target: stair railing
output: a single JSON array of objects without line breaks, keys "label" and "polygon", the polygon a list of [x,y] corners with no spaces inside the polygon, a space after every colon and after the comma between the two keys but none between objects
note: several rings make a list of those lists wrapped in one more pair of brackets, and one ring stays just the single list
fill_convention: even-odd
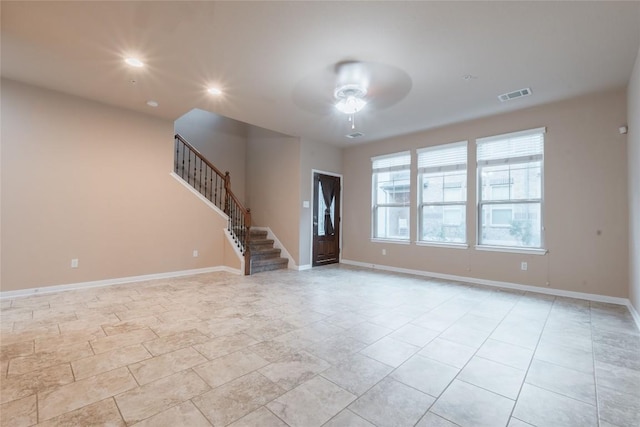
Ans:
[{"label": "stair railing", "polygon": [[245,262],[244,275],[250,275],[250,252],[249,239],[251,223],[251,216],[250,209],[245,208],[232,192],[229,172],[222,173],[194,147],[178,134],[175,134],[175,157],[174,172],[178,175],[228,216],[228,223],[227,227],[244,258]]}]

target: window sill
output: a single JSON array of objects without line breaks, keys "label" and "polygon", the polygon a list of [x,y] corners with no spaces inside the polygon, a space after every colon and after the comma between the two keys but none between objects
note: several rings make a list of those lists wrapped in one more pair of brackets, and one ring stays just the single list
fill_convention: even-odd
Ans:
[{"label": "window sill", "polygon": [[378,243],[387,243],[400,244],[409,245],[411,244],[410,240],[389,239],[375,238],[371,238],[371,242]]},{"label": "window sill", "polygon": [[547,249],[531,248],[520,248],[512,247],[494,246],[480,245],[476,245],[474,249],[481,251],[503,252],[510,253],[526,254],[535,255],[543,255],[547,254],[548,250]]},{"label": "window sill", "polygon": [[444,248],[459,249],[468,249],[470,245],[463,243],[451,243],[445,242],[441,243],[437,242],[433,242],[417,241],[416,244],[417,246],[432,247]]}]

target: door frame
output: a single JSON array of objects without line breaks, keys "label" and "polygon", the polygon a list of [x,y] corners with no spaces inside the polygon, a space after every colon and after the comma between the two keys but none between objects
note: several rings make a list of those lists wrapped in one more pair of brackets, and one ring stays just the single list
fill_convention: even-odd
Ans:
[{"label": "door frame", "polygon": [[309,264],[313,269],[313,246],[314,230],[313,221],[314,205],[316,202],[314,199],[314,174],[317,173],[337,177],[340,179],[340,211],[338,214],[340,219],[339,224],[339,252],[338,263],[342,262],[343,225],[342,217],[343,205],[343,197],[344,178],[342,174],[315,169],[311,169],[310,183],[311,195],[310,200],[311,200],[309,216],[310,222],[310,239],[309,250],[310,260]]}]

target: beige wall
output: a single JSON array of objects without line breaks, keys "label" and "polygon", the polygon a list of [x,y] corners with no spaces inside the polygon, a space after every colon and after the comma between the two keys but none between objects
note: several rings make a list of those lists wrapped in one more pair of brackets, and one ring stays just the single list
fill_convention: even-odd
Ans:
[{"label": "beige wall", "polygon": [[[2,80],[1,177],[2,228],[1,251],[1,290],[5,291],[175,271],[222,265],[224,249],[223,230],[226,221],[170,176],[173,158],[173,123],[148,116],[9,81]],[[70,269],[71,258],[79,258],[79,269]],[[193,249],[199,250],[200,257],[192,258]]]},{"label": "beige wall", "polygon": [[311,265],[311,245],[313,196],[312,187],[312,171],[315,170],[337,174],[341,174],[342,170],[342,149],[331,145],[316,142],[309,140],[301,139],[300,177],[301,187],[301,201],[310,201],[309,208],[304,208],[301,203],[299,204],[300,224],[300,266],[306,266]]},{"label": "beige wall", "polygon": [[629,298],[636,311],[640,313],[640,49],[635,64],[627,91],[628,97],[628,107],[627,114],[629,131],[627,136],[628,150],[628,171],[629,193],[629,247],[630,255],[629,259],[630,273]]},{"label": "beige wall", "polygon": [[[626,99],[624,90],[617,90],[527,109],[345,149],[343,158],[344,170],[344,234],[343,259],[375,264],[461,276],[620,297],[628,297],[628,230],[626,145],[617,128],[626,121]],[[548,254],[543,256],[481,251],[475,250],[475,172],[470,166],[467,219],[469,249],[451,249],[371,242],[371,157],[411,149],[414,161],[412,182],[416,182],[415,148],[465,140],[469,141],[471,165],[475,164],[475,138],[547,126],[545,138],[545,200],[544,213]],[[416,236],[416,204],[411,209],[411,235]],[[520,271],[520,261],[528,261],[528,271]],[[386,249],[388,255],[382,256],[382,249]]]},{"label": "beige wall", "polygon": [[252,226],[269,227],[278,238],[293,258],[294,263],[299,264],[299,247],[300,231],[299,227],[300,185],[300,139],[251,126],[248,133],[247,154],[247,205],[252,211]]},{"label": "beige wall", "polygon": [[246,187],[245,183],[246,169],[246,146],[248,125],[244,123],[203,110],[194,109],[175,121],[175,132],[178,133],[197,149],[215,166],[223,173],[227,171],[230,173],[232,190],[242,203],[246,202]]}]

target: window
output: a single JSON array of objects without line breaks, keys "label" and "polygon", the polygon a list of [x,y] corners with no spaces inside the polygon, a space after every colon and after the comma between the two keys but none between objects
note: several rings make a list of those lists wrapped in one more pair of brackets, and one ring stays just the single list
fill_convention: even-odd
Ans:
[{"label": "window", "polygon": [[409,215],[410,193],[410,172],[411,156],[409,151],[372,158],[372,236],[376,239],[409,240]]},{"label": "window", "polygon": [[466,243],[467,158],[467,141],[442,145],[418,150],[418,190],[419,232],[419,241],[433,243]]},{"label": "window", "polygon": [[520,248],[543,248],[542,221],[544,128],[540,128],[503,135],[479,139],[477,141],[478,181],[478,245]]}]

